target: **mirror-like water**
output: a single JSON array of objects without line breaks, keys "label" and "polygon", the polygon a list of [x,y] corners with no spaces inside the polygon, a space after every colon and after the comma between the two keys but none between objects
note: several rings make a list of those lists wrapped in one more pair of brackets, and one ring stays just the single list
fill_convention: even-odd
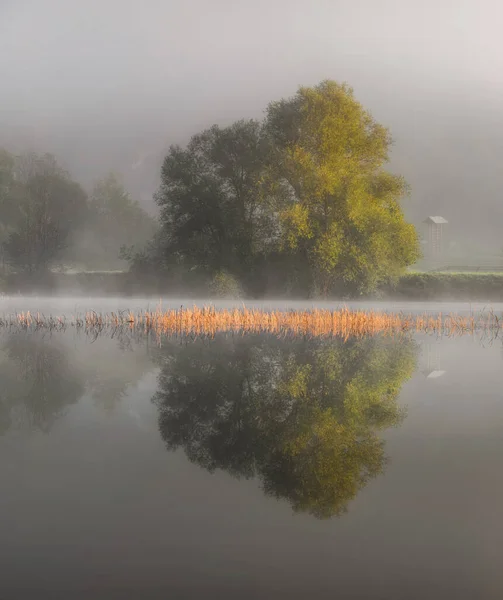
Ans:
[{"label": "mirror-like water", "polygon": [[0,549],[1,592],[7,598],[190,598],[204,596],[226,598],[500,598],[503,591],[501,567],[503,478],[499,463],[503,448],[503,354],[500,340],[486,345],[473,336],[454,339],[419,336],[361,338],[357,340],[278,338],[268,335],[217,335],[215,339],[182,340],[100,336],[96,338],[72,330],[65,333],[0,333],[0,471],[2,475]]}]

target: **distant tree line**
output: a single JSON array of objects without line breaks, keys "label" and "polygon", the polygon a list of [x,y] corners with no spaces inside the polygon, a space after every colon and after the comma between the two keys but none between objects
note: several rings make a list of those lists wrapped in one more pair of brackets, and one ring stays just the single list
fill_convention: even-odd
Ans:
[{"label": "distant tree line", "polygon": [[409,191],[402,177],[389,173],[384,169],[392,141],[388,130],[376,122],[354,97],[352,88],[332,81],[325,81],[315,87],[301,87],[294,97],[269,104],[264,121],[242,120],[226,127],[214,126],[192,137],[186,148],[172,145],[162,167],[160,187],[155,198],[160,209],[159,228],[145,250],[123,254],[130,260],[132,272],[167,283],[168,287],[202,291],[210,288],[217,292],[258,296],[267,293],[304,295],[342,293],[352,295],[369,292],[397,277],[420,257],[418,237],[414,226],[406,222],[399,202]]},{"label": "distant tree line", "polygon": [[57,162],[51,154],[40,155],[29,153],[16,156],[0,148],[0,253],[3,271],[22,273],[28,276],[45,276],[50,269],[58,265],[77,265],[81,268],[106,269],[118,265],[121,246],[144,245],[152,236],[155,229],[155,222],[125,190],[116,176],[111,174],[97,183],[89,195]]}]

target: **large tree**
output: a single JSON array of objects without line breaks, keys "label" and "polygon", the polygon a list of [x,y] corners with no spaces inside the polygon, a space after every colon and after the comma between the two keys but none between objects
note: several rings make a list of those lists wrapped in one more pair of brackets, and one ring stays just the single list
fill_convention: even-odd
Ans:
[{"label": "large tree", "polygon": [[162,167],[160,188],[156,200],[161,209],[161,225],[165,242],[164,252],[169,261],[174,262],[184,269],[209,277],[222,270],[242,279],[250,278],[259,257],[265,255],[278,237],[277,221],[272,203],[274,196],[274,182],[271,176],[269,162],[269,141],[262,125],[255,120],[238,122],[226,128],[215,126],[192,138],[185,150],[177,146],[172,147]]},{"label": "large tree", "polygon": [[266,125],[275,149],[275,159],[282,178],[291,188],[291,203],[281,213],[284,243],[311,270],[315,286],[323,293],[342,287],[355,292],[372,290],[384,279],[398,275],[406,266],[415,262],[419,255],[417,234],[413,226],[405,221],[399,200],[408,192],[403,179],[384,170],[392,140],[388,130],[376,122],[354,97],[352,89],[332,81],[325,81],[313,88],[301,87],[294,97],[269,104]]},{"label": "large tree", "polygon": [[[149,256],[186,274],[202,274],[207,281],[223,270],[241,281],[247,291],[260,291],[273,279],[282,283],[274,289],[307,294],[354,294],[373,291],[379,284],[394,279],[419,258],[419,244],[415,228],[405,220],[400,203],[409,190],[403,178],[384,170],[392,141],[388,130],[376,122],[357,100],[349,86],[326,80],[314,88],[301,87],[295,97],[270,104],[264,122],[240,121],[226,128],[215,126],[192,138],[186,148],[172,147],[163,164],[157,202],[160,206],[161,230]],[[136,256],[136,264],[146,264],[149,255]]]}]

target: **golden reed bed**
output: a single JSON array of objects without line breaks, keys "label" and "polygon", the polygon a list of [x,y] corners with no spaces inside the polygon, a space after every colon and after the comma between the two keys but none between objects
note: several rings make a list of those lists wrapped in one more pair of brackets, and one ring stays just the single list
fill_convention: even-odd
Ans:
[{"label": "golden reed bed", "polygon": [[405,332],[420,332],[455,335],[485,331],[496,335],[503,326],[503,318],[492,312],[481,313],[476,316],[445,315],[441,314],[435,315],[428,314],[416,315],[344,309],[333,310],[267,311],[243,307],[219,310],[212,307],[147,311],[138,313],[124,312],[102,314],[91,311],[70,317],[55,317],[27,312],[0,318],[0,328],[12,330],[20,329],[29,330],[62,330],[70,327],[96,331],[127,329],[140,333],[154,333],[168,335],[214,335],[219,332],[250,333],[269,333],[279,335],[291,335],[357,337],[383,333],[394,334]]}]

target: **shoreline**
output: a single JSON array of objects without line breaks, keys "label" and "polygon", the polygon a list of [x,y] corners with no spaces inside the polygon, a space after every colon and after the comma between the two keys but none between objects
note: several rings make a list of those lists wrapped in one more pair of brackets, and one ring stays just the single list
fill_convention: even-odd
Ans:
[{"label": "shoreline", "polygon": [[[246,299],[256,301],[266,301],[272,297],[287,302],[296,301],[321,302],[330,301],[374,301],[378,302],[413,301],[425,301],[446,302],[453,301],[476,302],[503,302],[503,272],[487,273],[411,272],[403,275],[395,282],[382,285],[374,293],[355,297],[334,294],[328,297],[298,297],[276,294],[272,296],[265,294],[260,297]],[[210,296],[216,300],[223,298],[210,295],[204,288],[190,291],[174,288],[160,279],[142,282],[134,278],[130,272],[124,271],[96,272],[52,273],[49,279],[36,282],[18,274],[10,275],[0,282],[0,295],[9,296],[58,296],[65,295],[78,297],[91,296],[158,297],[167,295],[193,299]],[[233,300],[241,300],[237,296]]]}]

